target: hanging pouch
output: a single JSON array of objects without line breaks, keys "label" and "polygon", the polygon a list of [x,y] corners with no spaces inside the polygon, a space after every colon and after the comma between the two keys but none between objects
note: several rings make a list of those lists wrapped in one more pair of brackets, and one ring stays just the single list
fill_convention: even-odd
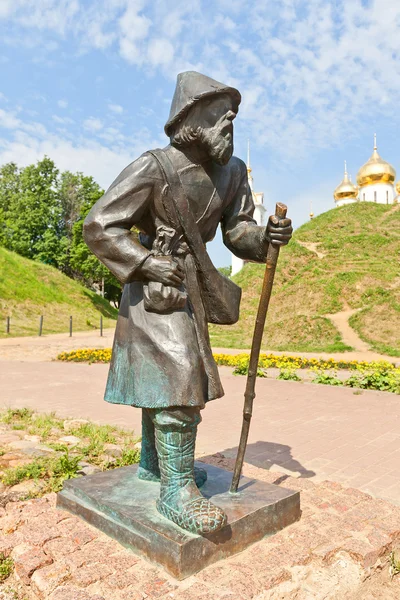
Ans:
[{"label": "hanging pouch", "polygon": [[[167,313],[182,309],[186,306],[187,296],[185,290],[171,286],[167,286],[159,282],[149,281],[143,285],[144,308],[148,312],[153,312],[161,314]],[[171,255],[177,240],[177,234],[174,229],[162,225],[157,228],[156,237],[153,245],[152,256],[166,256]]]}]

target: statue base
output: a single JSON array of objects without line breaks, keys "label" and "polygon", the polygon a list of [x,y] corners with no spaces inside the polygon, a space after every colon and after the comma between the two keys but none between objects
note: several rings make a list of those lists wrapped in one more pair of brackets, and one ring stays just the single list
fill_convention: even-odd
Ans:
[{"label": "statue base", "polygon": [[218,532],[204,536],[195,535],[185,531],[159,514],[156,509],[156,502],[159,492],[159,484],[141,481],[136,477],[137,465],[66,481],[63,489],[58,495],[57,506],[79,516],[136,553],[161,566],[176,579],[183,579],[201,570],[210,564],[239,552],[268,535],[272,534],[300,519],[300,493],[257,480],[242,477],[238,494],[229,494],[232,473],[207,464],[199,463],[201,467],[207,470],[208,480],[201,490],[202,494],[224,510],[228,518],[228,524]]}]

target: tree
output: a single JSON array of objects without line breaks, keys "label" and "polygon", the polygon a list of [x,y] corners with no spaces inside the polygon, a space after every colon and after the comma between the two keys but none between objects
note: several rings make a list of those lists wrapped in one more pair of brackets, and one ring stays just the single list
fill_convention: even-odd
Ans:
[{"label": "tree", "polygon": [[61,225],[65,240],[58,261],[59,268],[69,276],[87,279],[84,275],[77,261],[77,255],[75,253],[73,262],[71,253],[74,243],[74,235],[76,238],[76,226],[79,222],[78,228],[82,228],[84,216],[88,213],[93,204],[102,196],[104,192],[91,176],[85,176],[79,172],[75,174],[65,170],[60,176],[58,184],[58,191],[61,208]]},{"label": "tree", "polygon": [[84,219],[93,205],[105,193],[92,177],[67,171],[60,173],[51,159],[45,157],[35,165],[19,169],[15,163],[9,163],[0,168],[0,244],[23,256],[52,265],[71,277],[79,280],[89,287],[104,285],[104,296],[118,303],[121,293],[121,285],[89,250],[84,241],[82,231]]},{"label": "tree", "polygon": [[2,166],[0,169],[0,245],[8,247],[8,242],[10,233],[8,229],[8,223],[10,207],[15,203],[16,199],[20,194],[20,173],[16,164],[11,162]]},{"label": "tree", "polygon": [[58,242],[61,236],[60,223],[61,211],[57,196],[57,183],[58,171],[53,162],[46,157],[35,165],[31,165],[20,170],[18,192],[10,194],[6,222],[5,246],[23,256],[57,266]]}]

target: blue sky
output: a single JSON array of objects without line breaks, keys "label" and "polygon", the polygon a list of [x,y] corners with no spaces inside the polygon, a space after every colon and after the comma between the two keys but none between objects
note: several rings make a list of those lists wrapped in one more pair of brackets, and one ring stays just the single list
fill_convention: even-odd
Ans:
[{"label": "blue sky", "polygon": [[[248,137],[250,141],[255,191],[264,191],[267,210],[273,212],[276,200],[287,202],[295,227],[307,220],[311,201],[316,215],[333,207],[332,192],[343,176],[343,159],[347,159],[352,177],[372,153],[373,133],[377,131],[379,153],[400,172],[399,126],[400,122],[400,4],[398,0],[279,0],[248,1],[239,0],[0,0],[0,164],[13,160],[22,166],[49,155],[60,169],[80,170],[92,176],[105,188],[127,164],[148,148],[163,146],[167,140],[163,132],[178,71],[194,69],[240,89],[243,100],[235,126],[235,154],[245,159]],[[218,240],[212,243],[211,255],[218,266],[230,264],[229,253]]]}]

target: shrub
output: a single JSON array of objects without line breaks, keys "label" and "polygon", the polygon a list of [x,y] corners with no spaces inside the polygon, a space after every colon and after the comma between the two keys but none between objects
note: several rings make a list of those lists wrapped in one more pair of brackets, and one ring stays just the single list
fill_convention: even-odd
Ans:
[{"label": "shrub", "polygon": [[281,369],[277,379],[281,380],[294,381],[298,381],[296,382],[302,381],[302,379],[297,373],[294,369]]},{"label": "shrub", "polygon": [[312,383],[337,386],[343,385],[342,381],[337,377],[336,371],[331,371],[315,370],[315,375]]}]

